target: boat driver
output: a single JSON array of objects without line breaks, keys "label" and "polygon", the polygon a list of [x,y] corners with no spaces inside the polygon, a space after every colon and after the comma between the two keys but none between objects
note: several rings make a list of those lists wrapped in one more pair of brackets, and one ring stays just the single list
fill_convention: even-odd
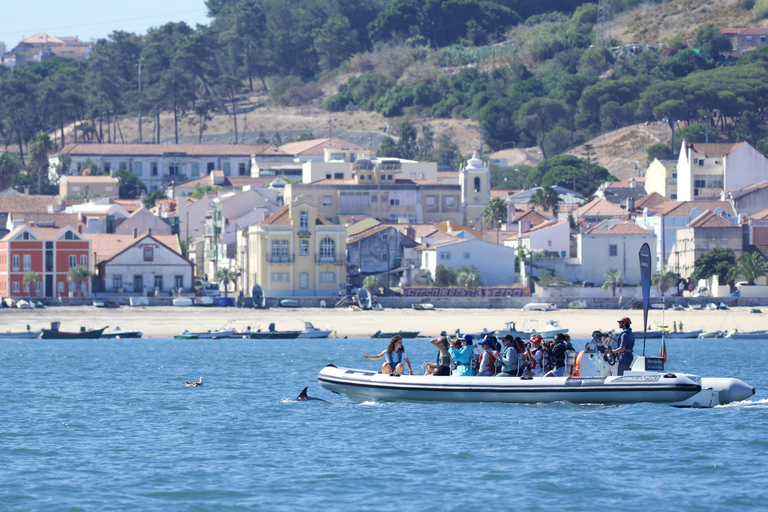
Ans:
[{"label": "boat driver", "polygon": [[618,320],[619,326],[622,330],[618,337],[619,347],[614,350],[608,348],[605,353],[610,356],[612,354],[618,354],[618,366],[617,375],[623,375],[625,371],[629,370],[633,359],[633,350],[635,337],[630,326],[631,321],[628,317],[624,317]]}]

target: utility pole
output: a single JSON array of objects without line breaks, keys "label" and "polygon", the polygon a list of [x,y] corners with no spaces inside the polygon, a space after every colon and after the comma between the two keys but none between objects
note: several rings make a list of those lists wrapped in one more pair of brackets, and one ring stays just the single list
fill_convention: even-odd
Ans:
[{"label": "utility pole", "polygon": [[139,122],[138,126],[140,143],[143,143],[142,130],[142,113],[141,109],[142,99],[141,95],[142,89],[142,78],[141,80],[143,58],[139,56],[138,61],[138,90]]}]

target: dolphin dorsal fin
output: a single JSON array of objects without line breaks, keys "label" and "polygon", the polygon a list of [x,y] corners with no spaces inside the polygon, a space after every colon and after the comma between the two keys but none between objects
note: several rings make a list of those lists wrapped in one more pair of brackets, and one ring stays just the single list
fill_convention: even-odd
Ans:
[{"label": "dolphin dorsal fin", "polygon": [[308,387],[305,387],[301,392],[298,398],[307,398],[307,391]]}]

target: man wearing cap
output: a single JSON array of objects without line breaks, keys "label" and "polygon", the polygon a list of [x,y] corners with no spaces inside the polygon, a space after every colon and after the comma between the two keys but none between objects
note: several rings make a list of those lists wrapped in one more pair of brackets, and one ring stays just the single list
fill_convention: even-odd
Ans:
[{"label": "man wearing cap", "polygon": [[618,354],[618,367],[617,374],[622,376],[625,371],[629,370],[633,359],[633,350],[635,337],[630,326],[631,321],[628,317],[624,317],[618,320],[619,326],[622,330],[618,337],[619,347],[615,350],[607,349],[605,354]]},{"label": "man wearing cap", "polygon": [[472,356],[474,351],[474,347],[472,342],[473,336],[468,334],[463,336],[457,341],[461,341],[463,346],[459,348],[452,347],[448,349],[452,359],[456,364],[456,369],[454,375],[459,376],[470,376],[471,372]]},{"label": "man wearing cap", "polygon": [[485,336],[483,340],[480,343],[482,350],[479,367],[478,374],[477,376],[493,376],[495,367],[494,362],[494,358],[492,350],[493,344],[489,336]]},{"label": "man wearing cap", "polygon": [[497,377],[512,377],[517,375],[518,367],[518,354],[514,346],[513,341],[514,339],[512,335],[506,334],[502,339],[503,349],[494,353],[495,357],[501,362],[501,372],[495,375]]}]

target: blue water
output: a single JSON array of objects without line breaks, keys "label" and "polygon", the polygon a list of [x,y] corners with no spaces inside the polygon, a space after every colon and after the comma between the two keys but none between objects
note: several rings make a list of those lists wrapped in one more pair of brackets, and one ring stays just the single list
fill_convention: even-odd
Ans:
[{"label": "blue water", "polygon": [[[668,340],[669,368],[710,376],[737,376],[758,389],[751,401],[707,410],[678,409],[654,404],[615,406],[401,403],[355,403],[320,388],[315,375],[326,363],[376,369],[379,363],[363,360],[363,352],[378,353],[386,343],[381,340],[330,340],[215,340],[0,340],[0,386],[4,400],[0,412],[0,510],[307,510],[532,510],[582,510],[608,506],[612,510],[733,510],[764,509],[768,503],[768,393],[766,341]],[[407,353],[415,367],[435,355],[427,340],[406,340]],[[292,401],[304,387],[329,403]],[[185,388],[182,382],[205,376],[202,388]],[[647,353],[658,354],[658,340],[654,340]]]}]

